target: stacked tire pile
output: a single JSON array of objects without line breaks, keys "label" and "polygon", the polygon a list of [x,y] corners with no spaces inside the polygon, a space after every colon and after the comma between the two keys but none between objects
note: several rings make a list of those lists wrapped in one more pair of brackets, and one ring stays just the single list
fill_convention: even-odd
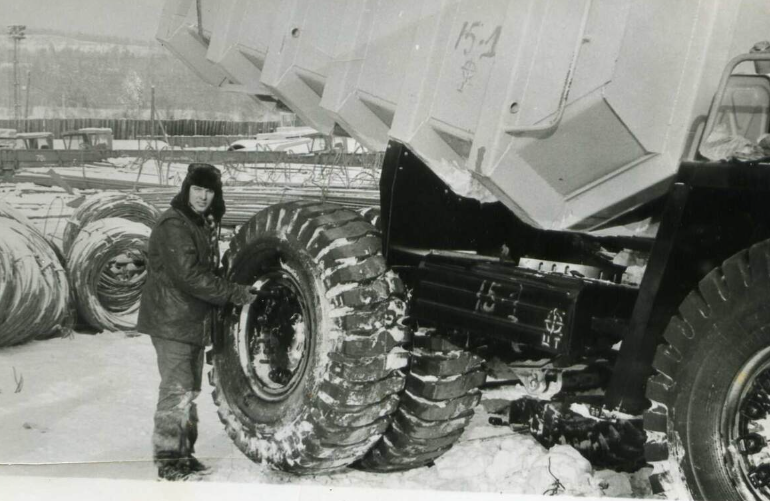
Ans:
[{"label": "stacked tire pile", "polygon": [[63,247],[68,272],[74,293],[80,320],[98,330],[133,330],[136,325],[140,296],[146,277],[147,248],[151,227],[160,215],[158,210],[135,195],[123,193],[103,192],[86,198],[69,220],[64,232]]},{"label": "stacked tire pile", "polygon": [[0,201],[0,278],[0,346],[16,345],[35,339],[44,339],[69,333],[72,316],[70,288],[64,267],[53,245],[28,219],[8,205]]}]

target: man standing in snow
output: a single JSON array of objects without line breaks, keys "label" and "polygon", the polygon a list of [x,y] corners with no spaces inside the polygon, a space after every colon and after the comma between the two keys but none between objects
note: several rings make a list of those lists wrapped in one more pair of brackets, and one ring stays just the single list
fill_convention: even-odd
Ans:
[{"label": "man standing in snow", "polygon": [[161,378],[158,402],[154,419],[153,454],[160,479],[183,480],[194,474],[207,472],[208,468],[193,456],[195,442],[197,438],[197,410],[194,401],[201,389],[204,353],[215,317],[215,306],[230,302],[241,305],[250,303],[257,297],[249,292],[249,286],[235,284],[217,276],[219,257],[217,235],[220,222],[225,210],[220,173],[212,164],[192,163],[180,190],[171,202],[171,206],[155,224],[150,237],[148,274],[139,309],[137,331],[151,335]]}]

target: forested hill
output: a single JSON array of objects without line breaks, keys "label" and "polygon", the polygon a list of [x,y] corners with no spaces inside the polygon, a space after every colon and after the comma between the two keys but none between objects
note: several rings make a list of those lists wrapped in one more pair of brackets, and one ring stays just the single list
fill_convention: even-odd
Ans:
[{"label": "forested hill", "polygon": [[[21,87],[22,116],[26,99],[25,89],[28,69],[30,73],[30,118],[74,117],[125,118],[149,118],[151,86],[155,85],[156,107],[161,118],[188,118],[227,119],[247,121],[271,118],[270,111],[243,95],[222,92],[208,85],[155,41],[137,41],[112,37],[90,36],[50,31],[34,30],[30,28],[19,46],[19,79]],[[3,36],[0,43],[0,118],[13,116],[13,46],[9,37]]]}]

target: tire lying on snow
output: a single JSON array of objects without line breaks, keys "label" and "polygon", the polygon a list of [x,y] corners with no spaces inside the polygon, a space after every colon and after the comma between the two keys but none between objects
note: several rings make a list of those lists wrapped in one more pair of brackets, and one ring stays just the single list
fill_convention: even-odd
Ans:
[{"label": "tire lying on snow", "polygon": [[473,416],[475,407],[480,401],[481,393],[478,387],[485,382],[486,374],[482,369],[482,359],[462,348],[462,342],[434,329],[417,329],[413,338],[412,356],[406,383],[394,421],[383,437],[358,464],[363,469],[382,472],[404,470],[427,465],[445,453],[457,442]]},{"label": "tire lying on snow", "polygon": [[766,461],[770,436],[770,340],[770,241],[765,241],[735,255],[707,275],[679,306],[679,314],[673,317],[664,333],[665,343],[658,348],[653,365],[657,372],[648,382],[647,395],[653,404],[643,417],[648,437],[646,459],[655,466],[651,481],[654,492],[678,499],[688,497],[688,489],[694,498],[720,500],[767,499],[770,495],[770,465]]},{"label": "tire lying on snow", "polygon": [[343,467],[361,458],[388,428],[406,378],[401,370],[408,363],[408,354],[402,347],[408,334],[401,322],[404,313],[403,286],[396,275],[386,269],[378,232],[353,211],[315,202],[293,202],[270,207],[254,216],[231,241],[228,277],[236,282],[253,284],[261,293],[260,299],[226,318],[223,346],[213,354],[212,382],[219,416],[236,445],[252,460],[268,463],[286,472],[311,473]]}]

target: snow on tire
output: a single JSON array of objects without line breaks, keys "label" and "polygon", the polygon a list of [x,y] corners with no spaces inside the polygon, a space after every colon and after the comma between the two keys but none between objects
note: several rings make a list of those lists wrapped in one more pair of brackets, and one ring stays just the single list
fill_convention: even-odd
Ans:
[{"label": "snow on tire", "polygon": [[402,319],[405,310],[403,285],[398,277],[386,268],[378,232],[353,211],[318,202],[294,202],[272,206],[253,217],[231,240],[229,278],[240,283],[251,283],[260,291],[260,298],[250,306],[234,312],[225,322],[228,332],[221,348],[213,354],[212,384],[220,418],[237,446],[254,461],[266,462],[281,470],[298,473],[313,473],[341,468],[361,458],[388,428],[406,379],[401,369],[408,363],[408,354],[401,346],[407,341]]},{"label": "snow on tire", "polygon": [[360,467],[367,470],[385,472],[411,469],[427,465],[449,450],[457,441],[469,423],[481,398],[479,387],[485,382],[486,374],[481,368],[482,360],[441,335],[434,329],[423,328],[414,333],[411,363],[404,391],[393,423],[382,438],[360,463]]},{"label": "snow on tire", "polygon": [[380,229],[381,211],[379,207],[372,206],[363,208],[357,210],[358,214],[362,216],[366,220],[371,223],[374,227]]},{"label": "snow on tire", "polygon": [[654,493],[672,498],[718,499],[722,500],[763,499],[770,497],[770,465],[764,461],[769,452],[770,429],[766,425],[770,416],[770,309],[766,306],[770,292],[770,241],[764,241],[736,254],[708,274],[680,305],[678,314],[672,318],[664,334],[665,343],[658,347],[653,365],[657,373],[648,380],[647,396],[653,404],[643,417],[647,433],[646,458],[655,467],[651,479]]}]

